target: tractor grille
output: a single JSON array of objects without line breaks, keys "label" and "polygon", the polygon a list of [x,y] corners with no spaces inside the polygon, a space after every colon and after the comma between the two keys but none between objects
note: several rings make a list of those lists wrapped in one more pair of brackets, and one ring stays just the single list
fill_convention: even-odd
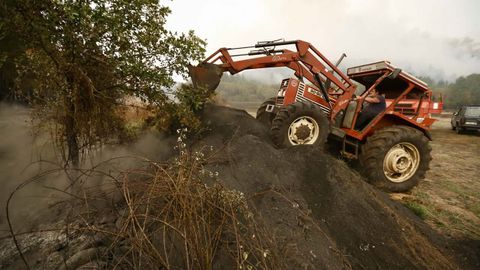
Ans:
[{"label": "tractor grille", "polygon": [[327,115],[331,114],[330,113],[330,108],[327,107],[317,102],[311,100],[304,97],[305,85],[304,83],[300,82],[299,87],[298,85],[296,99],[298,101],[305,102],[309,102],[313,103],[318,106],[319,106],[322,111]]}]

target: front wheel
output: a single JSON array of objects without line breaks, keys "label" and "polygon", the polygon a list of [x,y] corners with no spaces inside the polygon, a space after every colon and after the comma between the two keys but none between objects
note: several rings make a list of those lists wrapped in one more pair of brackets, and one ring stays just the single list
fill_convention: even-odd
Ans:
[{"label": "front wheel", "polygon": [[429,165],[431,158],[431,148],[428,140],[421,131],[407,126],[392,126],[376,131],[373,135],[368,138],[366,143],[362,147],[360,157],[360,162],[363,172],[370,182],[383,190],[391,192],[401,192],[408,191],[419,183],[425,176],[426,171],[429,169]]},{"label": "front wheel", "polygon": [[317,106],[311,103],[297,102],[281,108],[272,122],[272,126],[270,131],[273,142],[279,147],[287,147],[306,144],[323,147],[327,138],[329,131],[329,125],[327,117]]}]

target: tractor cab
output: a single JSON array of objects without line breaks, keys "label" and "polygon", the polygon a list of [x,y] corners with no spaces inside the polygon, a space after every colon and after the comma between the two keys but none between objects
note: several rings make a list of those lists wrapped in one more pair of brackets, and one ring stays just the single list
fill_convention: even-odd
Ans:
[{"label": "tractor cab", "polygon": [[370,131],[369,127],[372,127],[374,123],[380,122],[382,118],[392,119],[396,116],[418,124],[426,129],[430,127],[435,120],[430,117],[431,113],[440,113],[443,106],[442,102],[432,102],[432,92],[426,83],[410,74],[404,71],[398,69],[387,61],[382,61],[373,63],[349,68],[346,75],[357,84],[356,96],[361,97],[357,102],[352,103],[347,109],[346,116],[343,125],[344,128],[352,128],[355,124],[356,117],[363,107],[367,105],[363,98],[369,95],[372,90],[376,89],[378,93],[384,96],[386,103],[386,109],[384,113],[379,115],[366,126],[364,131]]}]

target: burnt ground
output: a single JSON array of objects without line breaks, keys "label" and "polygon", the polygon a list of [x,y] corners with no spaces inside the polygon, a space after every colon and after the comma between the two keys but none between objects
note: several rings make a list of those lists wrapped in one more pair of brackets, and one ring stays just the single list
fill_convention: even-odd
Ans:
[{"label": "burnt ground", "polygon": [[[208,161],[210,171],[218,172],[218,180],[226,187],[242,192],[247,199],[258,222],[274,237],[287,269],[479,269],[480,260],[475,241],[466,246],[434,229],[400,202],[391,199],[389,195],[378,190],[366,183],[362,177],[345,163],[320,150],[308,146],[285,149],[276,149],[269,140],[266,128],[244,111],[222,107],[208,106],[203,116],[205,130],[191,142],[191,148],[199,150],[205,147],[212,147],[217,153]],[[80,234],[60,230],[56,233],[50,232],[20,235],[20,244],[27,247],[27,258],[34,261],[33,268],[58,267],[64,251],[70,249],[70,253],[77,254],[91,250],[92,245],[100,245],[101,240],[85,241],[86,237]],[[15,253],[11,239],[4,237],[0,246],[0,267],[22,266],[21,261]],[[117,219],[113,214],[97,218],[96,224],[113,227]],[[58,214],[56,219],[49,218],[48,223],[66,223],[63,214]],[[67,236],[72,240],[69,248],[58,244]],[[215,264],[215,269],[227,269],[233,266]],[[38,229],[43,221],[36,219]]]}]

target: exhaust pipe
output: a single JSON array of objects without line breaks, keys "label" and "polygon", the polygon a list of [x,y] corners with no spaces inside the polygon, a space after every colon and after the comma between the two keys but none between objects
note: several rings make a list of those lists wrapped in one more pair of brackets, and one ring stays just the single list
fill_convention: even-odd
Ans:
[{"label": "exhaust pipe", "polygon": [[218,86],[220,82],[221,78],[223,74],[223,70],[218,65],[209,63],[201,63],[197,66],[193,66],[189,65],[188,67],[191,79],[194,87],[197,88],[205,88],[210,91],[214,91]]}]

